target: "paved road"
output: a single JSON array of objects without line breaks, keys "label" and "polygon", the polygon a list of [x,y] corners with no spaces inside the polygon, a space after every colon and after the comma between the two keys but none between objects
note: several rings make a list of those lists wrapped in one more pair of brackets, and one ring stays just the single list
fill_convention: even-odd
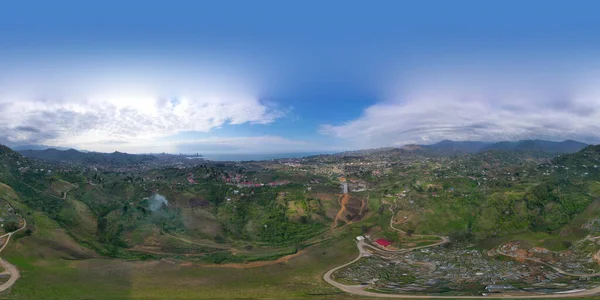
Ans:
[{"label": "paved road", "polygon": [[[375,247],[371,245],[366,243],[362,243],[362,247],[367,247],[375,250],[375,251],[393,254],[399,254],[408,252],[420,249],[432,247],[441,245],[450,242],[450,238],[445,236],[431,235],[424,235],[414,234],[411,236],[418,237],[433,237],[438,238],[442,241],[427,245],[410,248],[404,249],[395,250],[391,250]],[[393,226],[393,222],[395,213],[392,208],[391,203],[389,209],[392,214],[390,221],[389,226],[392,230],[394,230],[403,234],[407,234],[406,232],[400,229]]]},{"label": "paved road", "polygon": [[570,273],[550,264],[547,263],[535,258],[524,257],[520,257],[507,254],[499,251],[495,251],[496,254],[501,255],[515,259],[523,259],[531,261],[545,265],[553,269],[557,272],[564,275],[576,277],[591,277],[600,276],[600,272],[586,274],[576,273]]},{"label": "paved road", "polygon": [[[517,295],[508,293],[490,294],[486,296],[451,296],[421,295],[399,294],[390,294],[371,292],[364,289],[368,286],[358,285],[346,285],[338,282],[332,279],[332,274],[336,271],[352,264],[363,257],[371,254],[364,249],[367,247],[380,252],[391,253],[403,253],[419,249],[437,246],[449,242],[448,237],[436,236],[442,239],[442,241],[434,244],[418,247],[393,251],[381,249],[368,244],[363,241],[359,241],[357,245],[359,252],[358,257],[351,261],[343,265],[334,268],[328,271],[324,274],[323,279],[330,284],[347,293],[364,296],[384,298],[404,298],[423,299],[446,298],[474,299],[495,298],[518,298],[522,299],[545,298],[566,298],[573,297],[592,296],[600,294],[600,286],[587,290],[580,290],[569,293],[555,294],[523,295]],[[574,276],[593,276],[597,274],[580,275],[576,275],[568,273],[560,269],[545,263],[535,260],[533,261],[545,264],[562,274]],[[390,227],[394,230],[402,232],[404,231],[393,227],[393,219],[394,213],[390,205],[390,210],[392,213],[392,217],[390,221]],[[510,256],[502,253],[498,253],[503,255]]]},{"label": "paved road", "polygon": [[550,294],[528,295],[518,295],[506,293],[494,294],[489,294],[486,296],[447,296],[425,295],[395,294],[388,294],[365,291],[366,286],[358,285],[345,285],[334,280],[331,276],[336,271],[354,263],[369,253],[363,248],[370,246],[363,241],[359,241],[357,245],[359,252],[358,257],[351,261],[343,265],[334,268],[326,272],[323,277],[325,281],[345,292],[358,295],[364,296],[384,298],[402,298],[425,299],[445,298],[462,299],[473,299],[496,298],[517,298],[522,299],[545,298],[563,298],[574,297],[591,296],[600,294],[600,286],[588,290],[584,290],[566,294]]}]

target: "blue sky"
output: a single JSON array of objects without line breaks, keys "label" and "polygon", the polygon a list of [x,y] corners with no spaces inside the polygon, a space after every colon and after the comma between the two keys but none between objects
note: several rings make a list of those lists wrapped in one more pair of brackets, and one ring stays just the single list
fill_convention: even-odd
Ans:
[{"label": "blue sky", "polygon": [[265,153],[328,151],[402,145],[409,143],[431,143],[444,139],[464,140],[575,139],[591,143],[600,143],[600,76],[599,4],[593,1],[376,1],[80,1],[10,1],[0,6],[0,114],[0,143],[12,145],[40,144],[103,151],[150,152]]}]

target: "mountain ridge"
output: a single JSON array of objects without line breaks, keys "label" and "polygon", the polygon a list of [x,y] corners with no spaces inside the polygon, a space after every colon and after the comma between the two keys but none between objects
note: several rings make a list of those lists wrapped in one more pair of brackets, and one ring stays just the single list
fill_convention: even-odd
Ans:
[{"label": "mountain ridge", "polygon": [[112,153],[92,152],[84,152],[73,149],[64,150],[60,150],[53,148],[42,150],[27,150],[15,151],[26,157],[43,160],[50,162],[58,162],[78,164],[135,164],[158,159],[156,156],[144,154],[130,154],[116,151]]},{"label": "mountain ridge", "polygon": [[540,151],[550,153],[575,153],[590,145],[573,140],[565,140],[560,142],[537,139],[532,140],[506,141],[491,142],[477,141],[459,141],[443,140],[437,143],[429,145],[421,145],[411,144],[403,146],[401,149],[414,150],[422,149],[423,150],[430,150],[438,152],[451,153],[475,153],[493,150],[508,151]]}]

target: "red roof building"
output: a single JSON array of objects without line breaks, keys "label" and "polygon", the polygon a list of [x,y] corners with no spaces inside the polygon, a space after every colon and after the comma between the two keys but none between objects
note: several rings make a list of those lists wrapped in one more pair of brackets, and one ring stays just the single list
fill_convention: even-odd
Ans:
[{"label": "red roof building", "polygon": [[383,239],[377,239],[379,240],[374,241],[378,244],[383,247],[387,247],[392,244],[391,243],[391,242],[387,240]]}]

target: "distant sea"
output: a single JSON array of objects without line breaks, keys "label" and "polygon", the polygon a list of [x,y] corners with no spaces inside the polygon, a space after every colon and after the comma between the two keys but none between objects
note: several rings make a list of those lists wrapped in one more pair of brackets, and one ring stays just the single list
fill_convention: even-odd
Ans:
[{"label": "distant sea", "polygon": [[298,158],[316,155],[323,154],[332,154],[337,152],[303,152],[299,153],[290,153],[268,154],[203,154],[203,158],[214,161],[253,161],[268,160],[286,158]]}]

